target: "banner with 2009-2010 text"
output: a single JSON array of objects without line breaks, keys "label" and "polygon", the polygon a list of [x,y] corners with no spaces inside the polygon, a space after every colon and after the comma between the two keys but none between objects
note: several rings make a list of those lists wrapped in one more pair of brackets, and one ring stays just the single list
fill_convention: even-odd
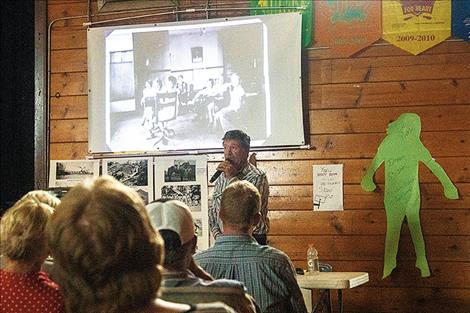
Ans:
[{"label": "banner with 2009-2010 text", "polygon": [[251,0],[250,7],[254,9],[251,10],[251,15],[260,15],[293,12],[298,8],[301,8],[302,20],[302,47],[307,47],[311,43],[312,39],[312,30],[313,24],[312,20],[313,16],[313,9],[312,0]]},{"label": "banner with 2009-2010 text", "polygon": [[383,38],[394,45],[404,50],[416,55],[434,46],[448,38],[450,36],[451,6],[450,0],[403,0],[399,1],[382,1],[382,14]]}]

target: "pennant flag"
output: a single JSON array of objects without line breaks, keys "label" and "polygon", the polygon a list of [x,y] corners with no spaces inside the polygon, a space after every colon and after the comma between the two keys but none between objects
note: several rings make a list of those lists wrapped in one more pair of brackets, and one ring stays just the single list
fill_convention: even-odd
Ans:
[{"label": "pennant flag", "polygon": [[312,27],[313,9],[312,0],[250,0],[250,8],[260,8],[251,10],[251,15],[255,15],[274,14],[280,13],[295,12],[297,8],[304,8],[301,10],[302,18],[302,47],[307,47],[311,43],[312,37]]},{"label": "pennant flag", "polygon": [[451,4],[450,0],[402,0],[400,1],[382,1],[382,12],[383,38],[398,47],[415,55],[424,51],[447,39],[450,35]]},{"label": "pennant flag", "polygon": [[470,1],[452,1],[452,35],[455,37],[461,38],[469,42],[470,38]]},{"label": "pennant flag", "polygon": [[323,0],[319,1],[315,1],[315,39],[320,44],[330,47],[335,55],[343,57],[348,57],[373,43],[381,38],[382,33],[381,24],[381,5],[380,1],[352,1],[330,0]]}]

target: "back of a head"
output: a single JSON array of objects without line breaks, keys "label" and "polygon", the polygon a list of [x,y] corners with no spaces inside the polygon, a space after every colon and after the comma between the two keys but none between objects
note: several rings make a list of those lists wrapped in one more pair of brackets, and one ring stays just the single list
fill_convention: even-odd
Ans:
[{"label": "back of a head", "polygon": [[24,196],[5,212],[0,222],[0,252],[6,257],[14,261],[29,262],[43,261],[47,256],[48,253],[45,233],[46,225],[54,210],[53,206],[61,201],[44,191],[31,191]]},{"label": "back of a head", "polygon": [[36,201],[36,202],[45,204],[53,208],[56,208],[60,203],[60,199],[43,190],[34,190],[29,192],[21,198],[18,202],[30,199]]},{"label": "back of a head", "polygon": [[195,244],[195,235],[194,224],[190,210],[183,202],[176,200],[160,200],[149,204],[147,206],[151,222],[154,228],[158,230],[164,241],[165,251],[164,267],[180,270],[186,270],[188,265],[186,261],[191,254]]},{"label": "back of a head", "polygon": [[47,227],[49,244],[53,255],[59,284],[63,288],[68,310],[72,312],[122,312],[135,310],[147,304],[155,298],[160,284],[160,265],[162,261],[162,240],[151,226],[142,200],[137,193],[109,176],[105,176],[86,181],[72,188],[65,196]]},{"label": "back of a head", "polygon": [[260,211],[260,194],[256,187],[251,183],[247,181],[238,181],[227,186],[222,195],[219,215],[222,220],[224,225],[229,225],[238,227],[244,230],[251,226],[251,218]]}]

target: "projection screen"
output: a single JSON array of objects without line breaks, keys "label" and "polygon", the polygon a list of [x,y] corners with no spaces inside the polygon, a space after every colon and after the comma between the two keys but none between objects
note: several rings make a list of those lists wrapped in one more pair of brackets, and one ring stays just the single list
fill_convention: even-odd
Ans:
[{"label": "projection screen", "polygon": [[158,24],[95,28],[88,29],[89,153],[172,151],[187,150],[200,151],[220,149],[222,135],[229,129],[242,129],[252,137],[252,147],[275,147],[304,145],[301,86],[301,13],[286,13],[261,16],[204,20]]}]

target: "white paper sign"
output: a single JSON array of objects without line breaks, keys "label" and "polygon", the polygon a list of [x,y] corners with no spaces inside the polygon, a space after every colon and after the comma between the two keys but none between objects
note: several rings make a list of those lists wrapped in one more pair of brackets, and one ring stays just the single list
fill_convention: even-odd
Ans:
[{"label": "white paper sign", "polygon": [[339,211],[343,210],[343,164],[329,164],[327,165],[313,165],[313,211]]}]

